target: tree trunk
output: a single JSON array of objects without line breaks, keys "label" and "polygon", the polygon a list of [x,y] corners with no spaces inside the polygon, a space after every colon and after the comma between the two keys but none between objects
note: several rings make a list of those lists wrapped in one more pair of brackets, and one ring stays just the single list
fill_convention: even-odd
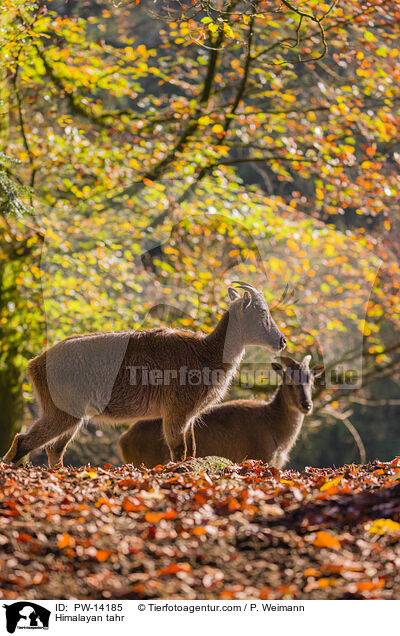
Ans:
[{"label": "tree trunk", "polygon": [[[21,367],[22,359],[13,343],[16,334],[13,328],[9,328],[10,316],[9,303],[12,302],[18,308],[16,294],[18,294],[17,287],[13,282],[15,278],[14,266],[9,261],[9,257],[6,250],[0,257],[0,460],[8,448],[15,434],[22,427],[24,410],[22,391],[23,373]],[[0,50],[0,151],[6,151],[9,134],[9,89],[7,77],[7,67]],[[0,14],[0,27],[5,31],[10,21],[10,16],[6,11]],[[0,223],[0,233],[2,228]]]},{"label": "tree trunk", "polygon": [[0,368],[0,458],[4,455],[11,443],[14,436],[20,429],[23,418],[22,380],[20,368],[10,363],[3,368]]},{"label": "tree trunk", "polygon": [[[23,369],[23,357],[20,352],[21,344],[21,335],[12,323],[19,311],[18,290],[16,279],[21,265],[17,262],[7,263],[0,262],[1,269],[0,274],[0,459],[11,443],[14,434],[22,427],[24,411],[23,405],[22,384],[24,376]],[[14,311],[10,310],[13,305]]]}]

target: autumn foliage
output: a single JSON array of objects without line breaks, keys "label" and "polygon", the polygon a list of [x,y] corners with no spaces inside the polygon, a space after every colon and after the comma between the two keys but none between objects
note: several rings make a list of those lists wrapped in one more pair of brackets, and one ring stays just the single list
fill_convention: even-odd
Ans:
[{"label": "autumn foliage", "polygon": [[[312,354],[337,372],[338,386],[319,387],[315,413],[321,421],[347,421],[354,391],[364,385],[363,400],[373,383],[399,374],[399,218],[398,87],[400,70],[398,3],[344,0],[339,3],[228,1],[231,11],[218,11],[210,2],[167,3],[125,2],[116,7],[106,3],[4,1],[0,9],[1,65],[0,169],[2,205],[0,212],[0,453],[7,448],[13,433],[30,422],[33,414],[24,407],[33,398],[24,374],[27,360],[46,346],[72,333],[170,324],[208,331],[222,311],[226,284],[235,277],[263,287],[268,301],[278,300],[287,283],[295,293],[274,314],[288,339],[289,350]],[[339,390],[348,368],[356,369],[357,386]],[[10,178],[29,190],[10,190]]]}]

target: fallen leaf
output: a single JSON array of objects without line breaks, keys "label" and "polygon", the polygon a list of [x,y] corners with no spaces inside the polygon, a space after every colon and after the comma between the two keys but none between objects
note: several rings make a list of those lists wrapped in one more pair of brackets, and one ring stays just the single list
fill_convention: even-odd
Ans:
[{"label": "fallen leaf", "polygon": [[304,570],[304,576],[309,577],[311,576],[318,577],[322,574],[321,573],[319,570],[315,570],[317,569],[310,567],[312,568],[306,568],[308,569]]},{"label": "fallen leaf", "polygon": [[316,583],[315,585],[319,588],[324,588],[332,586],[335,586],[337,582],[337,579],[332,577],[323,577],[325,578],[320,578]]},{"label": "fallen leaf", "polygon": [[158,576],[175,574],[183,571],[188,573],[191,569],[191,565],[188,563],[172,563],[167,567],[163,569],[158,570],[157,573]]},{"label": "fallen leaf", "polygon": [[147,507],[137,499],[130,499],[127,497],[125,497],[122,502],[122,507],[126,512],[130,512],[143,511],[147,509]]},{"label": "fallen leaf", "polygon": [[378,534],[382,535],[388,532],[392,532],[399,533],[400,531],[400,523],[396,522],[391,519],[387,519],[381,518],[382,519],[377,519],[372,522],[368,522],[364,524],[364,528],[369,532],[374,534]]},{"label": "fallen leaf", "polygon": [[357,590],[362,591],[369,591],[382,588],[385,584],[385,579],[383,578],[379,578],[377,579],[373,579],[369,581],[361,581],[357,583],[354,584]]},{"label": "fallen leaf", "polygon": [[164,518],[168,520],[172,520],[177,518],[177,516],[178,516],[176,511],[172,509],[168,509],[164,514]]},{"label": "fallen leaf", "polygon": [[164,518],[164,514],[160,512],[147,512],[145,516],[145,520],[152,523],[156,523],[160,521],[160,520]]},{"label": "fallen leaf", "polygon": [[321,486],[320,491],[325,491],[336,485],[340,483],[341,479],[341,477],[336,477],[338,478],[335,478],[326,482],[326,483]]},{"label": "fallen leaf", "polygon": [[58,548],[61,549],[70,547],[74,547],[76,544],[75,540],[72,536],[67,533],[64,533],[58,537]]},{"label": "fallen leaf", "polygon": [[109,557],[111,555],[111,551],[106,549],[102,549],[104,550],[97,550],[96,557],[97,561],[101,562],[105,562]]},{"label": "fallen leaf", "polygon": [[324,547],[339,550],[341,546],[340,542],[332,535],[328,532],[324,531],[318,531],[316,537],[313,542],[313,545],[317,547]]},{"label": "fallen leaf", "polygon": [[193,528],[192,533],[193,534],[198,536],[201,535],[207,534],[207,531],[205,527],[201,526],[196,526],[198,527]]}]

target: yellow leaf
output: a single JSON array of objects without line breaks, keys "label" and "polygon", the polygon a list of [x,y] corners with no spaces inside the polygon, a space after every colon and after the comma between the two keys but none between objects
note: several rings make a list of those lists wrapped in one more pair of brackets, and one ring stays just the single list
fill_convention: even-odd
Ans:
[{"label": "yellow leaf", "polygon": [[340,483],[341,479],[341,477],[338,477],[334,479],[326,482],[322,485],[320,489],[321,491],[325,491],[329,489],[331,487],[336,485]]},{"label": "yellow leaf", "polygon": [[296,96],[292,94],[288,93],[286,94],[282,94],[281,96],[284,101],[291,102],[295,102],[296,100]]},{"label": "yellow leaf", "polygon": [[232,29],[229,24],[225,23],[224,24],[224,30],[225,34],[229,37],[235,37],[235,35]]},{"label": "yellow leaf", "polygon": [[142,44],[137,47],[137,52],[140,53],[138,54],[143,56],[147,54],[146,46]]},{"label": "yellow leaf", "polygon": [[290,238],[287,241],[287,245],[290,250],[295,252],[300,250],[298,249],[300,249],[298,244],[294,239]]},{"label": "yellow leaf", "polygon": [[98,473],[93,471],[82,471],[77,474],[77,478],[80,479],[84,479],[88,478],[88,479],[92,478],[97,477]]},{"label": "yellow leaf", "polygon": [[367,30],[365,31],[364,32],[364,38],[369,42],[374,42],[378,41],[374,34]]},{"label": "yellow leaf", "polygon": [[199,125],[208,125],[213,122],[212,121],[209,116],[206,115],[199,118],[198,121]]},{"label": "yellow leaf", "polygon": [[194,323],[193,319],[191,318],[185,318],[180,321],[183,326],[192,326]]},{"label": "yellow leaf", "polygon": [[400,533],[400,523],[396,522],[389,518],[388,519],[382,518],[381,519],[377,519],[372,522],[368,522],[363,526],[369,532],[375,534],[379,534],[381,535],[387,532],[393,532]]},{"label": "yellow leaf", "polygon": [[376,54],[383,57],[387,57],[388,53],[388,49],[384,47],[381,47],[376,50]]}]

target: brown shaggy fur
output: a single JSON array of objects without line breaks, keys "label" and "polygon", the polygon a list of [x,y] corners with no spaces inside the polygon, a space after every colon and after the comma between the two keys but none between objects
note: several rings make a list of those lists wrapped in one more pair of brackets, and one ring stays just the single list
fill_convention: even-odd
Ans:
[{"label": "brown shaggy fur", "polygon": [[[293,361],[285,373],[280,366],[274,363],[275,370],[283,376],[283,382],[269,402],[250,400],[236,400],[214,406],[194,424],[194,434],[196,442],[196,455],[200,457],[219,455],[239,464],[247,459],[259,459],[280,468],[287,462],[289,453],[298,438],[305,415],[311,413],[313,378],[321,373],[321,368],[310,370],[306,359],[301,365]],[[167,463],[169,459],[168,448],[163,440],[161,419],[146,421],[139,421],[121,436],[119,442],[120,453],[125,463],[132,463],[136,466],[143,464],[148,467]],[[194,454],[191,439],[188,443],[188,455]],[[296,377],[293,372],[298,372]]]}]

